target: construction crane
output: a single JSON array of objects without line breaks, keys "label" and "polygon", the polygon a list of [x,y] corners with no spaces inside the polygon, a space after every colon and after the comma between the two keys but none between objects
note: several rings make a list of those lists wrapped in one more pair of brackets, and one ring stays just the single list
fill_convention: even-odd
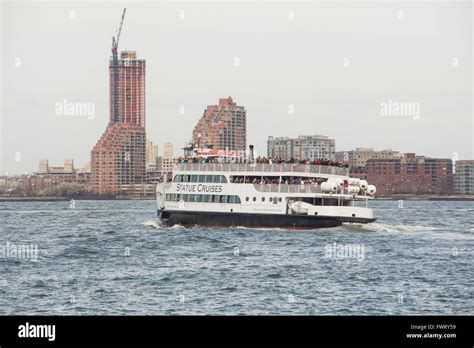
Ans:
[{"label": "construction crane", "polygon": [[112,119],[113,123],[118,122],[120,117],[119,112],[120,107],[119,102],[119,73],[118,52],[118,48],[120,36],[123,24],[126,11],[126,8],[124,8],[119,28],[115,37],[112,38],[112,59],[113,81],[113,94],[112,96],[113,100],[112,102],[113,106]]}]

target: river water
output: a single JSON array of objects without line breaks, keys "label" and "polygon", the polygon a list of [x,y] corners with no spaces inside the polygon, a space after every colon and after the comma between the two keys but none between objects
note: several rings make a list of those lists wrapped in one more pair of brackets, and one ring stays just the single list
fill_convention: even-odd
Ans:
[{"label": "river water", "polygon": [[179,227],[162,227],[157,220],[154,201],[77,201],[72,205],[68,202],[0,202],[0,314],[13,315],[140,315],[199,315],[214,314],[235,315],[254,314],[273,315],[438,314],[474,314],[474,202],[414,201],[371,201],[377,221],[366,225],[351,225],[328,229],[301,231],[270,229]]}]

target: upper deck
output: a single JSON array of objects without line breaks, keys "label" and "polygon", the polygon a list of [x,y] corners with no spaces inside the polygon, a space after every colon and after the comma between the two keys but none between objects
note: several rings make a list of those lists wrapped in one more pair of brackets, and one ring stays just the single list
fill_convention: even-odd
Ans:
[{"label": "upper deck", "polygon": [[321,174],[345,176],[349,176],[349,168],[325,165],[297,164],[284,163],[278,164],[248,163],[185,163],[183,164],[176,164],[174,167],[174,171],[181,172],[179,171],[218,172],[249,173],[259,172],[260,173],[275,173],[316,174]]}]

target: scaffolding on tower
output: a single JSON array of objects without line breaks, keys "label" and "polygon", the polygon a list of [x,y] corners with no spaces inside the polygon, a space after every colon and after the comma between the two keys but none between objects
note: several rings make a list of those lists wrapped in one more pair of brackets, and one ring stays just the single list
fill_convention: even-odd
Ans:
[{"label": "scaffolding on tower", "polygon": [[124,8],[119,28],[116,37],[112,37],[112,60],[113,80],[113,84],[112,103],[113,107],[112,114],[112,122],[114,123],[119,122],[120,118],[120,107],[119,92],[120,94],[119,87],[119,71],[118,52],[118,48],[120,36],[123,24],[126,11],[126,8]]}]

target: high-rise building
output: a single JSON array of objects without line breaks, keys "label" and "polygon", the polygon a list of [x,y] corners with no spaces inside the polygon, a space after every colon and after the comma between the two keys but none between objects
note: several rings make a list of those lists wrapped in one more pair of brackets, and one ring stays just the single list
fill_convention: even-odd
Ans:
[{"label": "high-rise building", "polygon": [[161,162],[159,167],[160,167],[163,173],[167,173],[172,172],[175,162],[174,152],[172,143],[167,142],[164,146],[163,155],[161,158]]},{"label": "high-rise building", "polygon": [[74,160],[72,159],[66,159],[64,163],[64,173],[73,173],[75,172],[74,165]]},{"label": "high-rise building", "polygon": [[163,158],[173,158],[174,154],[173,145],[169,142],[164,145],[163,156]]},{"label": "high-rise building", "polygon": [[156,166],[158,153],[158,145],[153,144],[153,142],[147,139],[146,142],[146,165],[149,166]]},{"label": "high-rise building", "polygon": [[[143,184],[146,177],[146,143],[145,120],[145,60],[137,59],[134,51],[123,51],[118,62],[118,88],[114,88],[114,81],[112,59],[110,63],[110,121],[105,131],[91,152],[91,184],[95,193],[100,194],[116,194],[124,190],[128,190],[135,185]],[[114,96],[118,98],[119,111],[115,114]],[[114,95],[116,89],[118,96]]]},{"label": "high-rise building", "polygon": [[239,106],[233,101],[231,97],[226,98],[220,98],[218,105],[208,105],[193,131],[193,142],[197,148],[210,147],[217,150],[246,151],[246,111],[243,106]]},{"label": "high-rise building", "polygon": [[121,122],[119,123],[110,124],[92,151],[91,166],[91,183],[95,192],[99,194],[115,194],[120,192],[123,188],[132,185],[142,184],[146,174],[146,170],[145,161],[146,157],[145,148],[146,137],[144,128],[128,123]]},{"label": "high-rise building", "polygon": [[454,186],[455,193],[460,194],[470,195],[474,195],[474,160],[458,160],[455,165]]},{"label": "high-rise building", "polygon": [[398,152],[390,149],[377,151],[372,148],[358,147],[353,150],[347,151],[339,151],[335,153],[335,159],[340,162],[348,163],[350,167],[365,167],[369,159],[382,159],[399,158],[403,156]]},{"label": "high-rise building", "polygon": [[113,60],[110,58],[109,65],[110,95],[110,123],[124,122],[136,125],[145,128],[145,81],[146,61],[143,59],[137,59],[136,51],[122,51],[118,62],[119,66],[118,83],[118,103],[119,107],[118,114],[118,119],[114,121],[114,110],[113,95],[114,91],[113,64]]},{"label": "high-rise building", "polygon": [[379,159],[369,159],[367,162],[367,181],[377,187],[377,195],[382,196],[389,196],[395,194],[451,194],[453,189],[453,184],[452,163],[451,159],[429,158],[422,156],[417,156],[413,153],[406,153],[403,158]]},{"label": "high-rise building", "polygon": [[283,160],[289,160],[293,159],[300,160],[313,160],[322,159],[333,160],[335,151],[335,140],[326,136],[316,135],[309,136],[298,136],[297,138],[281,137],[277,137],[269,136],[267,142],[267,157],[280,158]]}]

